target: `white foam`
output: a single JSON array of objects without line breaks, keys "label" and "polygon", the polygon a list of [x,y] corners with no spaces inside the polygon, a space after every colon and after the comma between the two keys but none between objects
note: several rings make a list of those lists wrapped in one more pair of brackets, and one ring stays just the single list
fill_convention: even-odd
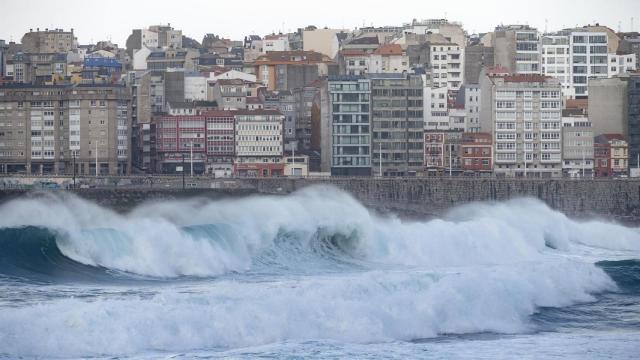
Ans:
[{"label": "white foam", "polygon": [[292,340],[325,339],[347,342],[365,343],[426,338],[445,333],[461,333],[490,332],[513,333],[528,331],[527,319],[539,306],[565,306],[577,301],[593,301],[591,293],[614,288],[611,280],[600,270],[590,265],[566,259],[553,261],[457,269],[453,271],[429,272],[417,270],[381,271],[325,276],[279,278],[266,282],[217,281],[195,285],[173,286],[161,289],[157,295],[150,297],[103,298],[98,300],[65,299],[28,307],[0,310],[0,350],[12,355],[84,356],[140,354],[149,351],[184,351],[196,349],[234,348]]},{"label": "white foam", "polygon": [[[245,275],[241,280],[209,280],[193,285],[172,284],[150,289],[157,295],[100,296],[87,299],[59,299],[23,307],[0,308],[0,351],[11,355],[62,356],[89,356],[134,354],[147,351],[174,351],[251,346],[289,340],[326,339],[364,343],[433,337],[445,333],[493,332],[516,333],[528,330],[527,318],[540,306],[562,306],[593,299],[592,294],[616,288],[606,273],[592,264],[600,249],[638,254],[639,230],[601,222],[578,223],[534,200],[517,200],[499,204],[475,204],[456,209],[440,220],[412,222],[374,216],[347,194],[328,188],[313,188],[285,197],[257,197],[220,201],[175,201],[141,206],[124,216],[76,198],[17,200],[0,207],[0,228],[28,225],[52,227],[68,235],[59,242],[63,253],[77,261],[151,276],[214,275],[253,268],[256,255],[272,247],[282,230],[295,233],[302,249],[310,247],[318,228],[329,234],[359,235],[349,250],[367,266],[363,269],[342,272],[310,274],[300,270],[314,264],[291,261],[287,273],[255,279]],[[185,226],[220,224],[212,230],[184,231]],[[588,262],[575,254],[586,247],[593,250]],[[282,262],[295,254],[284,251],[279,257]]]},{"label": "white foam", "polygon": [[[411,222],[376,217],[348,195],[331,188],[313,188],[285,197],[257,197],[220,201],[175,201],[140,206],[127,215],[121,215],[74,197],[63,199],[57,197],[14,201],[0,207],[0,227],[31,225],[55,228],[68,236],[59,239],[59,246],[65,255],[82,263],[146,275],[168,277],[187,275],[207,276],[249,270],[255,255],[270,247],[282,230],[295,232],[303,246],[307,246],[316,231],[349,235],[357,233],[359,240],[353,246],[352,255],[385,264],[436,267],[511,263],[537,259],[549,250],[547,245],[566,253],[571,253],[572,246],[581,245],[596,249],[623,250],[640,253],[640,231],[622,226],[601,222],[578,223],[534,200],[516,200],[498,204],[475,204],[455,209],[442,220]],[[185,232],[183,226],[218,224],[224,227],[224,233],[216,234]]]}]

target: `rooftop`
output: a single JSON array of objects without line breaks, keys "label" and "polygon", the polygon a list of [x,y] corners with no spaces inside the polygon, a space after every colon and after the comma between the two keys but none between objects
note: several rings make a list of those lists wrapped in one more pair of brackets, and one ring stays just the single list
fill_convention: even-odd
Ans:
[{"label": "rooftop", "polygon": [[386,56],[393,55],[402,55],[403,53],[402,47],[398,44],[383,44],[374,51],[374,54]]}]

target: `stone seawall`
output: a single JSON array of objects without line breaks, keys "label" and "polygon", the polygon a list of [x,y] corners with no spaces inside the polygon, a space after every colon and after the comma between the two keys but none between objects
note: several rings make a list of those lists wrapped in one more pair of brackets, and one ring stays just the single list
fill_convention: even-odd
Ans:
[{"label": "stone seawall", "polygon": [[517,198],[528,197],[540,199],[551,207],[571,216],[580,218],[603,217],[640,225],[640,180],[591,180],[581,181],[560,179],[556,180],[467,179],[463,178],[446,179],[416,179],[335,179],[318,181],[298,179],[286,180],[249,180],[258,193],[287,193],[307,186],[319,184],[329,184],[349,192],[364,204],[376,209],[410,215],[436,217],[453,207],[468,203],[482,201],[501,201]]},{"label": "stone seawall", "polygon": [[[520,180],[465,178],[413,178],[391,179],[356,178],[306,179],[250,179],[216,180],[202,178],[192,182],[195,188],[184,190],[180,188],[138,188],[132,187],[79,189],[74,191],[77,195],[118,210],[125,210],[145,201],[198,197],[218,198],[264,194],[284,195],[309,186],[333,186],[348,192],[368,207],[384,212],[393,212],[403,216],[436,217],[455,206],[477,201],[501,201],[514,198],[529,197],[537,198],[570,216],[582,218],[597,217],[613,219],[640,226],[640,180],[589,180],[581,181],[561,179],[555,180]],[[32,191],[20,190],[1,190],[0,203],[21,196],[34,196]]]}]

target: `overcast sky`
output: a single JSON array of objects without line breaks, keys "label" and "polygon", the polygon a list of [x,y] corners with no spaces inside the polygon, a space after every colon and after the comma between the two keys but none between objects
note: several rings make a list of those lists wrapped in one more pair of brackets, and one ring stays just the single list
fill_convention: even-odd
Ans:
[{"label": "overcast sky", "polygon": [[544,31],[546,18],[549,31],[571,26],[598,23],[607,25],[617,31],[620,26],[623,31],[631,31],[631,16],[635,16],[634,31],[640,30],[640,0],[587,0],[569,1],[561,0],[507,1],[485,0],[456,0],[452,1],[406,0],[395,1],[383,0],[220,0],[109,0],[105,1],[83,0],[1,0],[0,5],[0,39],[11,40],[19,42],[23,34],[31,28],[73,28],[80,44],[109,39],[123,47],[131,29],[145,27],[149,25],[170,23],[175,28],[183,30],[183,34],[200,41],[205,33],[212,33],[239,40],[246,34],[257,34],[262,35],[282,30],[289,31],[312,24],[319,27],[350,28],[373,25],[399,25],[412,19],[446,18],[463,23],[466,30],[471,33],[491,31],[497,24],[527,23]]}]

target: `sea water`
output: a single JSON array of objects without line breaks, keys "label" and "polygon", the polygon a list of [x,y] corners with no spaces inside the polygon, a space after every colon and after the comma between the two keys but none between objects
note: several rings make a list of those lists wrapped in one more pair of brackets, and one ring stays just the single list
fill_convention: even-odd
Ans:
[{"label": "sea water", "polygon": [[310,188],[287,196],[260,196],[214,201],[203,199],[147,203],[123,215],[67,194],[15,200],[0,206],[0,358],[120,358],[124,359],[191,358],[355,358],[494,359],[498,358],[637,359],[640,353],[640,230],[604,221],[575,221],[534,199],[472,204],[453,209],[438,219],[418,221],[374,214],[347,194],[330,187]]}]

